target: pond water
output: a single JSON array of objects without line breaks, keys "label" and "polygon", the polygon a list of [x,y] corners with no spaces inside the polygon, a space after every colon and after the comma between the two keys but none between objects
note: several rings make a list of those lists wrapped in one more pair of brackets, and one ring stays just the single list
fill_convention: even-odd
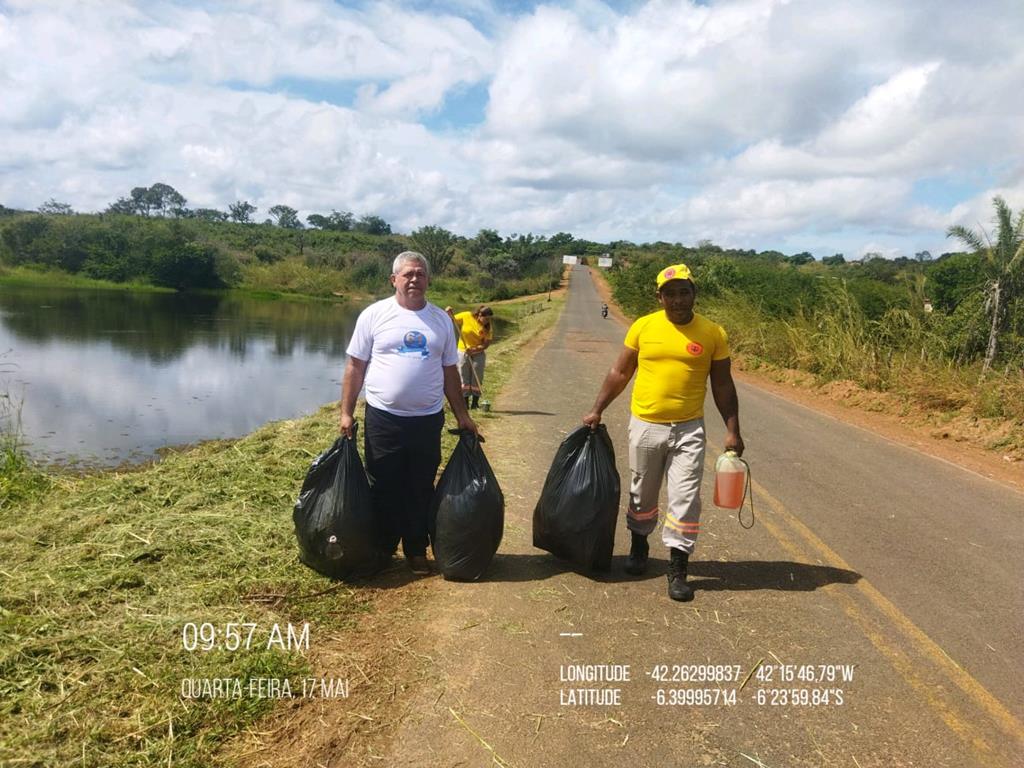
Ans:
[{"label": "pond water", "polygon": [[31,455],[40,460],[106,466],[152,458],[161,447],[243,435],[268,421],[298,417],[339,398],[345,348],[359,309],[350,306],[318,302],[264,301],[244,298],[4,286],[0,290],[0,396],[7,396],[0,413],[16,411]]}]

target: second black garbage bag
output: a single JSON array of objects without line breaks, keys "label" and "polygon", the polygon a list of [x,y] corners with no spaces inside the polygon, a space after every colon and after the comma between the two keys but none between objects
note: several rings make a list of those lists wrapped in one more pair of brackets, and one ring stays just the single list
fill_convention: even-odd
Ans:
[{"label": "second black garbage bag", "polygon": [[504,519],[504,498],[496,478],[475,433],[463,431],[436,487],[431,506],[430,531],[436,566],[444,578],[452,580],[471,581],[479,579],[492,561],[502,539]]},{"label": "second black garbage bag", "polygon": [[375,523],[372,510],[369,483],[355,443],[355,427],[352,438],[339,437],[331,447],[315,459],[308,472],[293,510],[293,519],[302,562],[320,573],[335,578],[342,578],[373,570],[379,564],[380,556],[375,545]]},{"label": "second black garbage bag", "polygon": [[533,546],[543,549],[584,569],[606,570],[610,567],[619,507],[620,479],[615,464],[614,448],[604,425],[600,423],[595,430],[584,425],[569,434],[558,448],[533,515]]}]

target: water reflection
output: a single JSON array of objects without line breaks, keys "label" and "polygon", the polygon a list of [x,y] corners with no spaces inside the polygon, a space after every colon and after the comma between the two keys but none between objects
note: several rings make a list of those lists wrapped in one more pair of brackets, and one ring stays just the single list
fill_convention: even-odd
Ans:
[{"label": "water reflection", "polygon": [[78,459],[108,465],[151,457],[159,447],[213,438],[239,436],[268,421],[300,415],[338,398],[345,348],[358,310],[333,304],[251,300],[235,298],[6,287],[0,290],[0,384],[21,406],[22,427],[34,456],[63,461]]}]

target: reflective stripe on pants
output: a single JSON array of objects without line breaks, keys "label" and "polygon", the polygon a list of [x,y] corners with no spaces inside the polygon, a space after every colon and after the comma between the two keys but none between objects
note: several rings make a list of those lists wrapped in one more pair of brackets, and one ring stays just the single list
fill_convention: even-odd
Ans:
[{"label": "reflective stripe on pants", "polygon": [[692,553],[699,533],[701,510],[701,490],[706,442],[703,419],[667,424],[645,422],[632,415],[629,426],[629,456],[631,479],[626,523],[630,530],[646,536],[656,530],[658,519],[658,498],[663,480],[667,482],[668,504],[662,534],[663,544]]}]

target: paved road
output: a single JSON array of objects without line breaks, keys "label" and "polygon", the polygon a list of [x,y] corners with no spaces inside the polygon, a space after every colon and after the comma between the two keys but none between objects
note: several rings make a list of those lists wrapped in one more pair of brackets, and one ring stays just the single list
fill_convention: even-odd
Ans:
[{"label": "paved road", "polygon": [[[531,545],[531,515],[548,466],[560,439],[578,423],[621,344],[624,327],[599,315],[600,302],[586,268],[573,272],[566,309],[550,340],[495,403],[501,417],[489,425],[487,449],[508,499],[506,537],[486,582],[469,586],[439,581],[423,631],[430,634],[430,662],[384,764],[427,766],[697,766],[1020,766],[1024,739],[1021,555],[1024,550],[1024,496],[988,481],[750,387],[741,388],[742,423],[754,474],[757,524],[749,531],[707,502],[702,537],[691,567],[698,595],[692,604],[673,604],[665,595],[665,551],[658,544],[651,575],[631,579],[620,571],[629,536],[620,523],[613,573],[602,576],[577,573]],[[606,414],[624,482],[628,479],[624,438],[629,399],[625,393]],[[581,667],[621,673],[628,665],[630,680],[622,683],[579,683],[562,679]],[[573,704],[577,688],[618,689],[619,702],[608,706]],[[709,402],[710,460],[721,441],[720,419]],[[738,681],[694,682],[693,675],[737,676]]]},{"label": "paved road", "polygon": [[[745,439],[754,447],[750,455],[761,490],[814,533],[865,578],[901,612],[1020,719],[1024,719],[1024,606],[1024,494],[940,460],[822,415],[753,387],[740,387],[745,419]],[[721,444],[722,429],[710,418],[712,436]]]}]

